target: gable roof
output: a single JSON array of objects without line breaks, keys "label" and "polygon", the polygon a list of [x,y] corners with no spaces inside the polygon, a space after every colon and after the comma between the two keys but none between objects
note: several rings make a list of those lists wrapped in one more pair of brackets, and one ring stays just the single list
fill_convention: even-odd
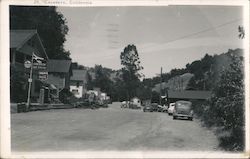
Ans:
[{"label": "gable roof", "polygon": [[87,70],[83,70],[76,69],[72,70],[73,76],[71,76],[70,80],[81,81],[88,79],[87,78]]},{"label": "gable roof", "polygon": [[47,60],[48,58],[48,57],[39,35],[38,36],[37,30],[10,30],[10,48],[13,49],[19,50],[19,51],[27,53],[30,55],[32,55],[32,53],[36,50],[33,50],[33,48],[25,46],[24,44],[29,41],[29,40],[35,36],[38,41],[40,49],[41,53],[42,51],[42,56],[44,56]]},{"label": "gable roof", "polygon": [[168,93],[168,98],[183,99],[207,99],[211,97],[211,91],[195,91],[191,90],[179,91],[175,91],[169,90]]},{"label": "gable roof", "polygon": [[71,64],[71,60],[56,60],[50,59],[50,61],[49,59],[47,63],[48,71],[49,72],[53,72],[62,73],[66,73],[70,71]]},{"label": "gable roof", "polygon": [[10,33],[10,48],[19,48],[32,37],[38,32],[35,30],[11,30]]}]

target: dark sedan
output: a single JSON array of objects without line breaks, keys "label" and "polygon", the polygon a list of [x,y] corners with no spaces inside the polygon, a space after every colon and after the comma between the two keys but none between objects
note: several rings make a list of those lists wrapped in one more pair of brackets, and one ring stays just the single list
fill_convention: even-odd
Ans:
[{"label": "dark sedan", "polygon": [[153,107],[150,105],[146,105],[145,107],[144,105],[143,111],[146,112],[153,112]]}]

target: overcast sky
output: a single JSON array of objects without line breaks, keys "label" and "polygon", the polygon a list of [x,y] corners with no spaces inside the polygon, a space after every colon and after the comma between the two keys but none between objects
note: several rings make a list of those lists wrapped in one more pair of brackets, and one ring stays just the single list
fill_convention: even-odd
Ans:
[{"label": "overcast sky", "polygon": [[211,6],[164,6],[159,7],[69,7],[59,7],[58,11],[64,15],[68,23],[69,31],[66,39],[65,48],[71,52],[71,57],[73,61],[83,65],[93,67],[96,63],[114,69],[119,69],[121,68],[119,55],[128,44],[135,44],[137,48],[141,61],[141,63],[144,68],[143,72],[146,77],[156,76],[160,71],[160,67],[163,67],[163,72],[167,72],[174,68],[183,68],[188,63],[201,58],[207,53],[212,55],[225,52],[229,49],[242,48],[242,42],[238,37],[238,25],[242,25],[242,7]]}]

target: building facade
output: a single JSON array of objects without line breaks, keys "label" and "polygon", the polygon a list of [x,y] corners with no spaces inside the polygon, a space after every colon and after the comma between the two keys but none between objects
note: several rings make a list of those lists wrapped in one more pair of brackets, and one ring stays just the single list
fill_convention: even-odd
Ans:
[{"label": "building facade", "polygon": [[72,69],[72,74],[73,74],[71,78],[70,79],[70,92],[72,92],[73,93],[75,97],[80,98],[82,98],[87,92],[87,70],[83,70],[75,69],[73,71]]},{"label": "building facade", "polygon": [[[30,68],[25,68],[24,65],[25,61],[30,61],[30,63],[32,59],[32,55],[43,58],[45,62],[49,59],[47,55],[44,47],[42,43],[39,35],[36,30],[11,30],[10,33],[10,62],[11,78],[10,76],[11,82],[11,94],[14,95],[10,97],[12,101],[15,97],[15,96],[26,91],[28,87],[28,80],[30,73]],[[33,69],[32,77],[31,92],[31,101],[36,102],[39,97],[40,91],[40,89],[42,85],[42,81],[38,79],[38,74],[39,70],[35,69]],[[23,90],[19,92],[13,91],[16,83],[18,82],[19,78],[16,78],[16,76],[23,77],[21,78],[26,78],[24,83],[23,84]],[[27,99],[23,99],[24,101]]]}]

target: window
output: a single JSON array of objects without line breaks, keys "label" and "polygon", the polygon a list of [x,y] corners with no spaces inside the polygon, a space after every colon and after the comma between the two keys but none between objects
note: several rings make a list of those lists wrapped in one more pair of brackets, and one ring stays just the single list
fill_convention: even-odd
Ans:
[{"label": "window", "polygon": [[72,92],[74,95],[80,94],[79,93],[77,89],[73,89]]}]

